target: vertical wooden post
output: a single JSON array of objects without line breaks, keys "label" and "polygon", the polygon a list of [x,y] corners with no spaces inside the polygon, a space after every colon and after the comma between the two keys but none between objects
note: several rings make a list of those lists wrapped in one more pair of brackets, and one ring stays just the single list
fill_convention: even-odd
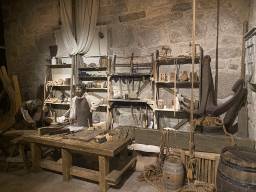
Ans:
[{"label": "vertical wooden post", "polygon": [[41,157],[41,148],[37,145],[39,144],[33,143],[30,144],[31,148],[32,162],[32,171],[35,173],[37,173],[41,171],[40,165]]},{"label": "vertical wooden post", "polygon": [[99,156],[99,167],[100,177],[99,181],[100,189],[101,192],[105,192],[108,191],[109,187],[109,186],[106,181],[106,177],[109,173],[109,157],[103,156]]},{"label": "vertical wooden post", "polygon": [[214,182],[215,180],[214,184],[216,184],[216,180],[218,167],[220,158],[220,156],[216,156],[215,159],[215,175]]},{"label": "vertical wooden post", "polygon": [[23,160],[25,172],[28,174],[29,172],[29,168],[27,160],[26,155],[24,151],[24,147],[25,149],[24,144],[20,143],[19,146],[19,153],[21,156]]},{"label": "vertical wooden post", "polygon": [[72,166],[72,157],[70,153],[69,153],[67,149],[61,149],[62,159],[62,165],[63,177],[63,181],[66,182],[67,182],[72,179],[72,177],[70,173],[70,169]]}]

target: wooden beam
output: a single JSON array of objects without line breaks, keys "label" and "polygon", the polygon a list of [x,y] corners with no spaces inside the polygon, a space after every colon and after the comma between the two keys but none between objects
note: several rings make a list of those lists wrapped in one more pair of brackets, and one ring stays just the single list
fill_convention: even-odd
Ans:
[{"label": "wooden beam", "polygon": [[109,185],[107,184],[106,177],[109,173],[109,168],[110,158],[105,156],[99,156],[99,169],[100,175],[99,179],[100,191],[103,192],[107,192],[109,188]]},{"label": "wooden beam", "polygon": [[[213,153],[221,153],[222,148],[229,146],[231,146],[231,138],[227,136],[223,135],[211,135],[195,134],[195,150],[197,151]],[[161,130],[142,129],[136,128],[135,129],[135,142],[140,144],[153,145],[160,146],[161,140]],[[189,150],[189,139],[190,133],[188,132],[178,132],[174,131],[176,132],[169,132],[169,146],[173,148],[177,148],[185,150]],[[237,146],[242,146],[252,148],[256,147],[255,146],[255,141],[254,139],[246,138],[235,138],[235,143],[236,141]]]},{"label": "wooden beam", "polygon": [[30,143],[31,148],[32,162],[32,171],[35,173],[37,173],[41,171],[40,165],[41,159],[41,148],[37,145],[39,144],[34,143]]},{"label": "wooden beam", "polygon": [[40,167],[45,169],[54,170],[52,171],[62,172],[62,163],[58,163],[54,161],[46,160],[42,160],[40,163]]},{"label": "wooden beam", "polygon": [[72,157],[70,153],[67,149],[63,149],[62,147],[61,151],[62,157],[62,165],[63,177],[63,181],[66,182],[67,182],[72,179],[72,177],[70,173],[70,169],[72,166]]},{"label": "wooden beam", "polygon": [[79,177],[86,179],[88,179],[94,181],[99,181],[100,173],[97,171],[92,170],[79,167],[75,166],[72,166],[70,169],[70,171],[71,175]]},{"label": "wooden beam", "polygon": [[174,126],[173,128],[176,130],[178,129],[187,122],[188,122],[189,119],[188,118],[184,118],[184,119]]},{"label": "wooden beam", "polygon": [[106,179],[109,185],[116,185],[121,181],[121,177],[124,173],[126,171],[132,166],[134,165],[132,164],[135,164],[137,157],[134,157],[121,171],[115,170],[114,170],[109,174],[106,176]]},{"label": "wooden beam", "polygon": [[16,103],[15,102],[16,107],[16,111],[18,111],[20,106],[22,102],[20,91],[19,86],[17,75],[14,75],[13,78],[13,82],[15,95],[15,99]]}]

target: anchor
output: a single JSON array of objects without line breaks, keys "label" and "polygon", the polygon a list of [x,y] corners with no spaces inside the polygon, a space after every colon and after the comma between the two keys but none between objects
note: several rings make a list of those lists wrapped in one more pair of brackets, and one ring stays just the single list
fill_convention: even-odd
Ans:
[{"label": "anchor", "polygon": [[[214,103],[215,99],[214,96],[215,90],[214,90],[212,74],[210,65],[211,59],[212,58],[208,55],[207,55],[203,57],[202,63],[202,95],[198,109],[194,110],[193,114],[195,118],[214,117],[218,117],[230,109],[242,95],[244,95],[246,90],[243,86],[245,80],[241,79],[237,80],[237,81],[232,88],[232,89],[235,93],[231,99],[220,105],[218,105]],[[179,99],[181,108],[185,111],[189,113],[190,113],[190,108],[188,108],[188,104],[185,103],[182,97]]]}]

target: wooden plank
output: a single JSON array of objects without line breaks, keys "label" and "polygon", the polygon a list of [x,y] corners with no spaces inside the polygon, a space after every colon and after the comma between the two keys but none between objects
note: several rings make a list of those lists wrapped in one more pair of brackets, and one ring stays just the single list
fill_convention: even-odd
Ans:
[{"label": "wooden plank", "polygon": [[216,184],[216,180],[218,167],[220,158],[220,156],[216,156],[215,161],[215,168],[214,172],[215,170],[214,184]]},{"label": "wooden plank", "polygon": [[[220,156],[220,154],[214,153],[199,152],[195,152],[195,157],[198,158],[211,160],[215,160],[216,156]],[[189,151],[185,151],[185,155],[189,156]]]},{"label": "wooden plank", "polygon": [[72,157],[70,153],[67,149],[63,149],[62,147],[61,151],[62,157],[62,165],[63,177],[63,181],[66,182],[67,182],[72,179],[72,177],[70,173],[70,169],[72,166]]},{"label": "wooden plank", "polygon": [[61,129],[63,127],[40,127],[42,128],[38,128],[38,134],[40,135],[44,135],[50,132],[51,131],[56,131]]},{"label": "wooden plank", "polygon": [[212,179],[211,183],[214,184],[215,184],[215,168],[216,164],[214,159],[212,162]]},{"label": "wooden plank", "polygon": [[[229,136],[219,135],[209,135],[195,134],[195,150],[200,152],[216,153],[220,154],[222,149],[227,146],[231,146],[231,139]],[[142,129],[136,128],[135,129],[135,142],[141,144],[153,145],[160,146],[161,140],[161,130]],[[189,150],[188,146],[190,133],[188,132],[169,132],[169,146],[173,148],[177,148],[185,150]],[[235,138],[235,143],[236,141],[237,146],[242,146],[252,148],[256,147],[255,146],[255,140],[250,138]]]},{"label": "wooden plank", "polygon": [[180,150],[180,154],[181,160],[183,163],[184,165],[185,163],[185,151],[184,150]]},{"label": "wooden plank", "polygon": [[58,163],[53,161],[47,160],[42,160],[40,163],[40,167],[43,168],[59,172],[62,172],[62,163]]},{"label": "wooden plank", "polygon": [[248,135],[248,111],[247,107],[242,107],[238,114],[238,136],[241,137],[246,137],[247,139]]},{"label": "wooden plank", "polygon": [[208,179],[207,183],[211,183],[212,176],[211,178],[212,175],[211,173],[212,171],[212,162],[210,159],[209,161],[208,164],[209,162],[208,167]]},{"label": "wooden plank", "polygon": [[87,130],[87,131],[82,132],[85,134],[80,133],[78,136],[74,136],[68,135],[64,137],[70,139],[74,140],[78,140],[81,141],[88,142],[95,138],[96,136],[104,134],[108,131],[106,130],[90,130],[92,131]]},{"label": "wooden plank", "polygon": [[14,118],[16,111],[16,107],[15,102],[16,104],[15,98],[15,94],[9,78],[6,71],[5,66],[2,66],[0,72],[0,78],[3,84],[3,86],[7,93],[9,97],[11,105],[9,110],[1,119],[0,130],[4,130],[2,131],[9,129],[15,122],[15,118]]},{"label": "wooden plank", "polygon": [[32,162],[32,171],[35,173],[37,173],[41,171],[40,165],[41,159],[41,148],[37,145],[39,144],[34,143],[30,143],[31,148]]},{"label": "wooden plank", "polygon": [[24,149],[25,148],[24,144],[20,143],[18,147],[19,149],[19,153],[21,157],[24,164],[24,169],[26,173],[29,173],[29,165],[28,164],[26,155]]},{"label": "wooden plank", "polygon": [[13,78],[14,90],[15,94],[15,98],[16,104],[15,102],[16,110],[17,111],[18,111],[20,106],[22,102],[20,91],[19,86],[17,75],[14,75]]},{"label": "wooden plank", "polygon": [[185,124],[188,120],[187,118],[183,118],[185,119],[181,119],[183,120],[181,121],[173,127],[175,130],[179,129],[181,126]]},{"label": "wooden plank", "polygon": [[205,175],[204,176],[204,180],[203,181],[207,183],[208,179],[208,168],[209,160],[207,159],[203,160],[205,161],[205,165],[204,169],[206,169],[204,171]]},{"label": "wooden plank", "polygon": [[[15,136],[26,135],[35,133],[35,131],[33,130],[9,130],[5,132],[4,131],[3,136]],[[0,131],[0,135],[2,132],[3,131]]]},{"label": "wooden plank", "polygon": [[100,175],[99,179],[100,191],[103,192],[107,192],[109,188],[109,185],[107,184],[106,177],[109,173],[109,161],[110,163],[109,157],[103,156],[99,156],[99,169]]},{"label": "wooden plank", "polygon": [[70,169],[70,171],[71,175],[79,177],[86,179],[88,179],[94,181],[99,181],[100,174],[99,171],[96,171],[92,170],[79,167],[75,166],[72,166]]},{"label": "wooden plank", "polygon": [[121,171],[115,170],[114,170],[109,174],[106,176],[106,179],[109,185],[114,185],[118,184],[121,180],[121,177],[124,173],[126,171],[132,166],[134,165],[132,164],[135,164],[137,157],[134,157]]}]

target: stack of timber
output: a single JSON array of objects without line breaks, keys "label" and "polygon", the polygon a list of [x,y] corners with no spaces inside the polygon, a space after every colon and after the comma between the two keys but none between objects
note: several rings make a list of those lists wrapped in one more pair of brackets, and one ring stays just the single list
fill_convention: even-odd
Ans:
[{"label": "stack of timber", "polygon": [[12,85],[7,73],[7,72],[4,66],[2,66],[0,72],[0,78],[3,84],[3,86],[4,90],[2,91],[0,95],[1,95],[0,100],[2,100],[2,97],[6,91],[10,100],[10,108],[8,112],[2,116],[0,120],[1,122],[0,127],[0,131],[4,131],[8,130],[11,126],[15,124],[15,115],[18,110],[21,103],[21,97],[18,83],[17,76],[13,76],[13,84],[15,85]]}]

